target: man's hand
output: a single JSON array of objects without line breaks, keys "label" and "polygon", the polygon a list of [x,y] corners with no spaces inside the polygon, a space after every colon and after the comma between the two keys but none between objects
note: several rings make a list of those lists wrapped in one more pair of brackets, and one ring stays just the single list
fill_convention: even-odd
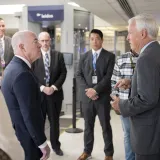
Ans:
[{"label": "man's hand", "polygon": [[96,95],[90,99],[94,100],[93,101],[97,100],[99,98],[98,95]]},{"label": "man's hand", "polygon": [[96,92],[93,88],[87,88],[89,89],[85,89],[86,93],[87,96],[92,99],[93,98],[94,100],[94,97],[97,98],[95,97],[97,93]]},{"label": "man's hand", "polygon": [[54,93],[54,91],[53,87],[44,87],[43,91],[46,95],[50,95]]},{"label": "man's hand", "polygon": [[50,149],[48,145],[44,148],[40,148],[41,151],[43,155],[42,156],[40,159],[41,160],[47,160],[50,156]]},{"label": "man's hand", "polygon": [[125,90],[130,88],[131,86],[131,80],[129,79],[120,79],[116,84],[114,87],[115,88],[124,89]]},{"label": "man's hand", "polygon": [[114,95],[111,95],[112,101],[110,103],[112,107],[115,111],[115,112],[120,113],[119,103],[120,99],[120,98]]}]

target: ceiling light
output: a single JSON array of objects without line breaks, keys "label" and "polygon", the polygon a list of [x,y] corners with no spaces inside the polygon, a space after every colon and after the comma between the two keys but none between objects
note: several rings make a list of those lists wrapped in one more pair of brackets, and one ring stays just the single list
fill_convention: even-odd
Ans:
[{"label": "ceiling light", "polygon": [[78,3],[72,2],[68,2],[68,4],[76,7],[80,7],[80,5],[76,4]]},{"label": "ceiling light", "polygon": [[25,5],[23,4],[18,4],[16,5],[0,5],[0,14],[14,14],[16,12],[22,12],[23,8]]}]

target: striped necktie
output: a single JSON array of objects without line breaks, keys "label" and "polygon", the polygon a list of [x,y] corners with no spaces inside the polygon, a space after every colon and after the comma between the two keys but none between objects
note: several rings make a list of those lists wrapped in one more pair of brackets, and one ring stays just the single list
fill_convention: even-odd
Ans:
[{"label": "striped necktie", "polygon": [[44,65],[45,67],[46,81],[46,85],[49,85],[50,76],[49,67],[49,57],[47,53],[45,55],[45,61]]}]

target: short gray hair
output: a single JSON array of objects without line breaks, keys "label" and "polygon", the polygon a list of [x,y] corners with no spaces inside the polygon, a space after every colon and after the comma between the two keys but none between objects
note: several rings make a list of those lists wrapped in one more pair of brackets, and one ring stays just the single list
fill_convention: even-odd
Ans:
[{"label": "short gray hair", "polygon": [[146,29],[149,37],[154,40],[156,40],[158,36],[159,28],[157,23],[155,19],[152,15],[148,14],[141,14],[139,15],[138,15],[130,19],[129,20],[128,22],[129,24],[133,22],[134,21],[136,22],[136,26],[139,31],[143,30],[141,29]]},{"label": "short gray hair", "polygon": [[14,54],[16,54],[19,44],[22,43],[27,36],[28,33],[31,33],[36,34],[34,33],[33,32],[28,30],[23,30],[25,31],[19,31],[14,34],[12,38],[11,45],[12,43],[12,47],[14,51]]}]

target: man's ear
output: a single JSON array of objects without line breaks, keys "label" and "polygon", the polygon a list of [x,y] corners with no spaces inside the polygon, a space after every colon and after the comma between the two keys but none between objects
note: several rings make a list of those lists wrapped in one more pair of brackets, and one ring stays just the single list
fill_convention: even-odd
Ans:
[{"label": "man's ear", "polygon": [[19,44],[19,47],[21,50],[25,50],[24,45],[25,44]]},{"label": "man's ear", "polygon": [[142,39],[145,39],[148,35],[148,33],[146,29],[142,29],[141,33]]}]

